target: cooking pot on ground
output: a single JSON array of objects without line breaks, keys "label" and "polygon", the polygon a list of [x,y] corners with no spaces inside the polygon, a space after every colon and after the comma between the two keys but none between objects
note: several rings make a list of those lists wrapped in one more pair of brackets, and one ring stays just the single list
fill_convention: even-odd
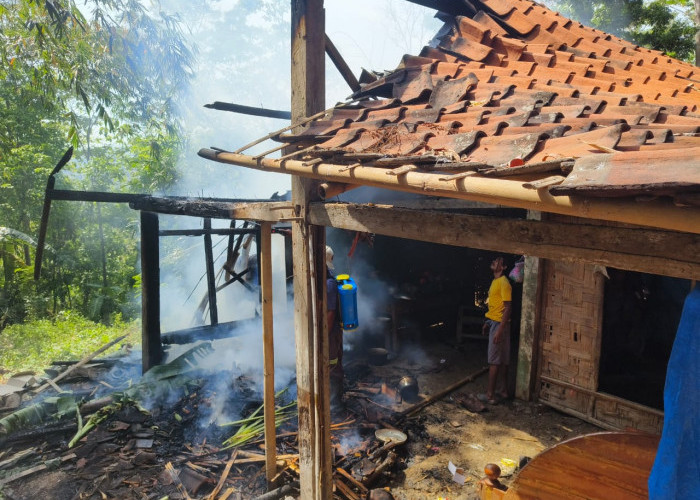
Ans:
[{"label": "cooking pot on ground", "polygon": [[416,378],[412,376],[405,376],[400,379],[397,387],[400,394],[403,399],[410,402],[416,400],[418,397],[418,383]]}]

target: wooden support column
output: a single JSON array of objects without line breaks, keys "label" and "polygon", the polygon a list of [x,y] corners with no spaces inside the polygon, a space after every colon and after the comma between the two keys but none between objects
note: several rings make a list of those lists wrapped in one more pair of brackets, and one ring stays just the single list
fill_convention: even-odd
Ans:
[{"label": "wooden support column", "polygon": [[273,308],[271,237],[271,223],[263,222],[260,226],[260,250],[259,271],[262,299],[263,347],[264,383],[264,408],[266,463],[266,476],[269,486],[277,473],[276,460],[275,393],[274,381],[274,373],[275,369],[274,360]]},{"label": "wooden support column", "polygon": [[143,211],[140,213],[141,225],[141,253],[142,295],[142,372],[144,373],[161,362],[162,358],[162,351],[160,321],[160,280],[159,257],[159,223],[157,214]]},{"label": "wooden support column", "polygon": [[210,314],[210,321],[211,325],[218,325],[218,310],[216,296],[216,280],[214,268],[211,229],[211,218],[204,218],[204,244],[206,264],[206,269],[208,289],[208,298]]},{"label": "wooden support column", "polygon": [[[528,401],[532,399],[537,367],[539,344],[538,340],[539,322],[539,313],[541,304],[542,278],[540,257],[526,256],[525,261],[521,311],[520,334],[518,353],[515,395],[518,399]],[[541,216],[540,212],[528,211],[528,220],[540,220]]]},{"label": "wooden support column", "polygon": [[[262,287],[262,278],[260,269],[262,246],[261,237],[262,239],[262,230],[260,225],[258,225],[255,232],[256,250],[257,275],[258,293],[258,300],[261,307],[263,302]],[[250,262],[248,266],[250,269]]]},{"label": "wooden support column", "polygon": [[[297,394],[299,421],[299,443],[300,497],[306,500],[326,500],[332,498],[332,459],[330,441],[330,424],[328,348],[325,295],[325,228],[308,224],[309,202],[318,198],[317,182],[297,176],[292,176],[292,198],[295,220],[292,225],[292,237],[296,350]],[[291,0],[291,66],[292,124],[299,123],[307,117],[325,109],[325,18],[323,0]]]}]

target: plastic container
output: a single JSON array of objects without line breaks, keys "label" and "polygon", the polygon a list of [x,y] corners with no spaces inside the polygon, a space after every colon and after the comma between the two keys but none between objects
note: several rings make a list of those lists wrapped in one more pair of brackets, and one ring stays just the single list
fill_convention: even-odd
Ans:
[{"label": "plastic container", "polygon": [[355,330],[359,325],[357,306],[357,286],[353,279],[348,274],[341,274],[336,277],[340,309],[341,323],[343,330]]}]

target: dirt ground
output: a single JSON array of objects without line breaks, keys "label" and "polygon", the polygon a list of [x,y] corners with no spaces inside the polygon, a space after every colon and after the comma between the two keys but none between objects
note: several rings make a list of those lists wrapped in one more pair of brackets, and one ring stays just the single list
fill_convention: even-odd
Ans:
[{"label": "dirt ground", "polygon": [[[387,483],[397,500],[417,500],[445,498],[452,500],[478,499],[476,484],[483,477],[483,468],[488,463],[497,463],[503,471],[502,482],[509,485],[518,463],[525,457],[533,457],[543,450],[560,442],[579,435],[601,431],[598,427],[540,404],[512,399],[497,405],[485,405],[484,411],[470,411],[459,402],[470,396],[485,392],[488,376],[484,372],[474,380],[403,421],[408,439],[398,452],[402,464]],[[419,387],[419,399],[428,398],[485,367],[486,342],[481,340],[469,340],[461,344],[438,342],[428,346],[406,345],[383,366],[371,366],[372,376],[391,382],[411,374],[417,379]],[[454,482],[447,466],[450,462],[463,469],[467,477],[464,486]],[[396,410],[401,411],[411,407],[411,403],[403,402],[392,406]]]}]

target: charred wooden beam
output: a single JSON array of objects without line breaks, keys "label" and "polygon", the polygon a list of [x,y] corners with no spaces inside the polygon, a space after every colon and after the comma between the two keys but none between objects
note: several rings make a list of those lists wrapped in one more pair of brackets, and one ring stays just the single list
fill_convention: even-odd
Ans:
[{"label": "charred wooden beam", "polygon": [[160,283],[158,221],[158,215],[150,212],[141,211],[141,252],[142,294],[142,369],[144,373],[154,366],[160,364],[163,355],[161,341],[160,312]]},{"label": "charred wooden beam", "polygon": [[193,199],[159,198],[155,197],[146,197],[129,203],[132,209],[172,215],[183,215],[197,217],[220,219],[226,219],[257,220],[275,222],[279,220],[292,217],[292,206],[290,202],[281,202],[254,200],[226,201],[209,201]]},{"label": "charred wooden beam", "polygon": [[215,235],[238,235],[251,234],[255,233],[255,229],[225,228],[214,228],[210,229],[194,229],[172,230],[160,230],[158,234],[161,236],[202,236],[206,234]]},{"label": "charred wooden beam", "polygon": [[[227,273],[227,278],[236,274],[233,269],[238,259],[241,245],[244,237],[241,233],[236,240],[235,245],[231,236],[228,241],[227,258],[224,267]],[[250,221],[244,221],[241,229],[246,229],[250,225]],[[235,220],[231,220],[231,227],[235,228]]]},{"label": "charred wooden beam", "polygon": [[45,194],[44,201],[40,223],[39,234],[35,256],[34,280],[38,280],[40,276],[42,259],[50,211],[52,197],[51,196],[54,191],[55,180],[55,176],[67,162],[71,159],[74,147],[70,147],[63,155],[56,165],[49,176],[45,190]]},{"label": "charred wooden beam", "polygon": [[228,279],[222,284],[217,287],[217,291],[219,291],[231,284],[235,282],[239,282],[248,290],[252,292],[255,290],[250,284],[246,282],[243,278],[251,269],[247,268],[241,272],[237,273],[231,270],[228,266],[224,265],[224,269],[229,273],[230,278]]},{"label": "charred wooden beam", "polygon": [[315,224],[363,232],[471,248],[526,255],[557,260],[587,262],[634,271],[691,279],[700,278],[700,235],[632,226],[602,226],[589,223],[583,224],[499,218],[484,216],[457,214],[434,211],[402,209],[391,206],[332,203],[312,203],[309,212],[310,221]]},{"label": "charred wooden beam", "polygon": [[204,222],[204,244],[206,264],[206,270],[208,290],[208,299],[210,314],[210,321],[212,325],[218,324],[218,311],[216,297],[216,278],[214,268],[212,241],[211,232],[211,219],[205,217]]},{"label": "charred wooden beam", "polygon": [[206,108],[227,111],[242,114],[264,117],[291,120],[291,112],[287,111],[267,109],[260,107],[255,107],[224,102],[216,101],[212,103],[203,105]]},{"label": "charred wooden beam", "polygon": [[359,82],[346,62],[327,34],[325,34],[325,50],[327,54],[353,92],[361,90]]},{"label": "charred wooden beam", "polygon": [[468,0],[463,0],[455,2],[454,0],[407,0],[411,3],[414,3],[420,5],[453,15],[460,15],[475,14],[477,10]]},{"label": "charred wooden beam", "polygon": [[214,325],[205,325],[174,331],[166,332],[161,335],[161,340],[163,344],[185,344],[194,342],[200,340],[214,340],[234,337],[246,331],[245,325],[254,325],[256,320],[245,320],[221,323]]}]

